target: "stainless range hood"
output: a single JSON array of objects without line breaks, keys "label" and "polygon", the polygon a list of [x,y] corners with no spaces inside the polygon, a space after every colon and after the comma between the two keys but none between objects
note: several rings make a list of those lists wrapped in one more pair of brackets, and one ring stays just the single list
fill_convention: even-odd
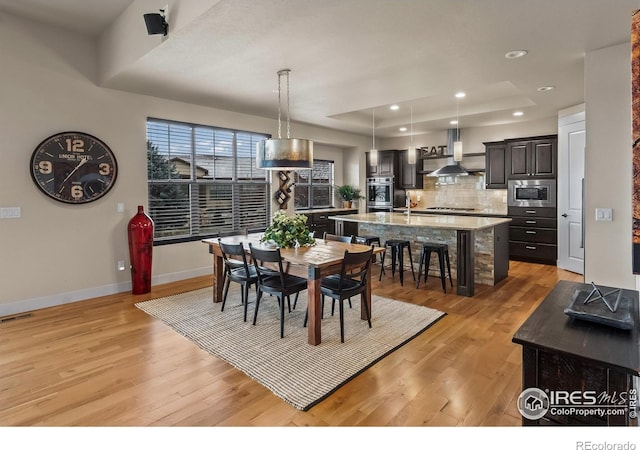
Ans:
[{"label": "stainless range hood", "polygon": [[432,177],[459,176],[467,176],[470,174],[458,162],[453,160],[453,150],[454,142],[458,137],[458,130],[454,129],[447,129],[447,154],[451,156],[447,160],[448,164],[426,175]]}]

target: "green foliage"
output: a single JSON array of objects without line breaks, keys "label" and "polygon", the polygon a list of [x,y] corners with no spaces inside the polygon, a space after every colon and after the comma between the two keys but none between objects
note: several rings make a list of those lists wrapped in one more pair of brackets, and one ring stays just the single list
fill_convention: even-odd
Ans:
[{"label": "green foliage", "polygon": [[311,245],[315,243],[315,239],[311,236],[310,231],[306,224],[308,219],[307,215],[297,214],[288,217],[283,211],[278,211],[274,214],[272,224],[265,230],[262,242],[273,240],[280,248],[288,248],[295,247],[297,244],[301,246]]},{"label": "green foliage", "polygon": [[[168,160],[168,158],[160,153],[157,146],[153,145],[152,141],[147,141],[147,156],[148,180],[160,180],[179,179],[180,175],[174,163]],[[167,184],[154,184],[149,186],[149,199],[180,199],[184,197],[182,190],[179,186]]]},{"label": "green foliage", "polygon": [[344,201],[351,201],[365,198],[361,194],[360,190],[350,185],[344,185],[340,186],[336,186],[335,193],[338,198]]}]

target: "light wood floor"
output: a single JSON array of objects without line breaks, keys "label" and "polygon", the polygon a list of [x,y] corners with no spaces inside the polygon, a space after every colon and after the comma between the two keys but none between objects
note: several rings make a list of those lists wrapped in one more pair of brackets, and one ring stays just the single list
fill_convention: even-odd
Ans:
[{"label": "light wood floor", "polygon": [[338,426],[480,426],[519,426],[521,418],[514,404],[521,390],[521,347],[510,342],[514,333],[559,279],[582,281],[582,276],[544,265],[511,262],[508,279],[493,287],[476,285],[476,295],[472,298],[442,293],[439,280],[432,277],[417,290],[411,281],[402,286],[388,274],[380,284],[374,275],[374,293],[446,311],[447,315],[428,330],[363,373],[307,412],[301,412],[286,404],[260,385],[226,363],[208,354],[163,324],[132,306],[136,302],[211,285],[210,276],[154,287],[150,294],[141,295],[119,294],[33,312],[33,316],[0,323],[0,426],[34,425],[97,426],[101,425],[162,426],[281,426],[285,425]]}]

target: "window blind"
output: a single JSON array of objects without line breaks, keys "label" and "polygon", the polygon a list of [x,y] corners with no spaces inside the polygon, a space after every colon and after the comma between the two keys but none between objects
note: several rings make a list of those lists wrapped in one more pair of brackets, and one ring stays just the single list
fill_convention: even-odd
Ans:
[{"label": "window blind", "polygon": [[267,226],[270,216],[269,181],[266,171],[255,168],[255,144],[269,136],[262,134],[155,119],[147,119],[147,143],[149,214],[154,221],[154,240],[156,244],[198,239],[222,232],[242,231],[246,228]]}]

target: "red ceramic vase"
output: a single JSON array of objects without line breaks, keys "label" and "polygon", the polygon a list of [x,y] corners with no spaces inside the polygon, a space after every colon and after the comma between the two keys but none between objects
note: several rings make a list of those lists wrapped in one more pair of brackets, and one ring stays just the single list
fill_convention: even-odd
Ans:
[{"label": "red ceramic vase", "polygon": [[151,288],[152,268],[152,260],[154,225],[153,221],[144,211],[144,207],[139,205],[137,214],[128,222],[128,231],[129,249],[131,265],[132,289],[132,294],[141,294],[150,292]]}]

